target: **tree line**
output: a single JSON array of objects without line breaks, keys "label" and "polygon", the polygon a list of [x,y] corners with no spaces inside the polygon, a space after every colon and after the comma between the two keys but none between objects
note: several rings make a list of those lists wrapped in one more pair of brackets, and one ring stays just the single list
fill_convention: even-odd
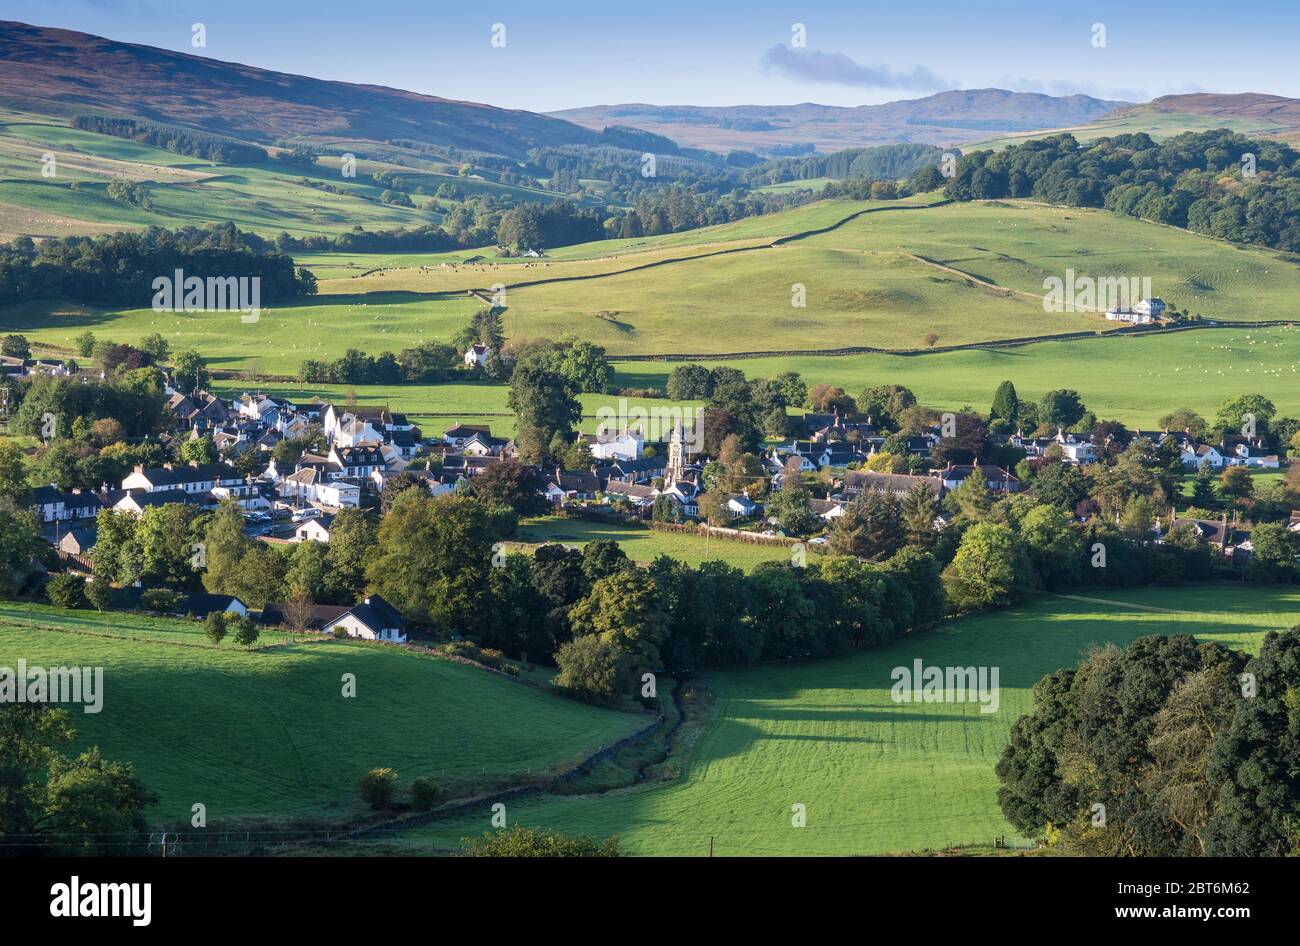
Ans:
[{"label": "tree line", "polygon": [[182,270],[185,277],[259,277],[262,302],[315,295],[316,278],[256,235],[237,230],[231,223],[169,230],[156,227],[93,237],[75,236],[34,241],[24,236],[0,246],[0,305],[28,300],[61,298],[93,305],[148,306],[156,294],[152,284],[158,277],[174,278],[175,270]]},{"label": "tree line", "polygon": [[1014,145],[999,152],[979,151],[960,157],[954,178],[945,181],[935,168],[919,170],[912,187],[928,190],[942,185],[946,196],[960,201],[1027,197],[1070,206],[1096,207],[1233,241],[1256,244],[1294,252],[1300,249],[1300,153],[1282,142],[1252,138],[1224,129],[1184,133],[1158,143],[1145,133],[1119,135],[1081,144],[1069,133]]},{"label": "tree line", "polygon": [[72,126],[81,130],[128,139],[175,153],[224,164],[255,164],[268,160],[268,152],[263,148],[223,136],[136,119],[84,114],[73,117]]}]

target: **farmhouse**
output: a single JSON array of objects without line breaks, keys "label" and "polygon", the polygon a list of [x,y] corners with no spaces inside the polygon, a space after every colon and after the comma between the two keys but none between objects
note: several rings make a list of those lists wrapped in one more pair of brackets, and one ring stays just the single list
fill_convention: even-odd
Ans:
[{"label": "farmhouse", "polygon": [[1105,314],[1106,319],[1134,324],[1150,324],[1159,321],[1166,307],[1164,302],[1160,298],[1143,299],[1130,307],[1121,305],[1108,309]]},{"label": "farmhouse", "polygon": [[347,609],[343,613],[324,624],[322,630],[328,634],[340,629],[352,637],[368,640],[402,643],[408,640],[404,632],[405,622],[400,613],[379,595],[369,595],[361,603]]},{"label": "farmhouse", "polygon": [[492,351],[484,344],[475,343],[468,348],[464,355],[464,364],[470,367],[479,367],[486,361]]}]

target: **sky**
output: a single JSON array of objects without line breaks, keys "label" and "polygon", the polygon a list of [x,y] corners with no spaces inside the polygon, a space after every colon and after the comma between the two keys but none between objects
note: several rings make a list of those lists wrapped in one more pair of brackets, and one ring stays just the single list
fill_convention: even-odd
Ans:
[{"label": "sky", "polygon": [[[510,0],[310,0],[4,0],[0,18],[85,32],[320,78],[384,85],[452,98],[536,111],[628,102],[705,105],[821,103],[850,106],[913,98],[950,88],[999,88],[1138,101],[1169,93],[1254,91],[1300,97],[1300,4],[1292,0],[1251,0],[1247,3],[1152,0],[914,0],[910,2],[759,0],[555,0],[527,3]],[[206,27],[206,49],[190,46],[195,22]]]}]

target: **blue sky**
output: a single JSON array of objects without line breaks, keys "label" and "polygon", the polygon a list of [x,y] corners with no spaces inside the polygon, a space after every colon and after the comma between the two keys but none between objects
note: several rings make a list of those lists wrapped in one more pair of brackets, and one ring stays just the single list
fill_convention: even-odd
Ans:
[{"label": "blue sky", "polygon": [[[320,78],[388,85],[442,96],[534,110],[623,102],[714,105],[813,102],[853,106],[916,97],[945,88],[1000,88],[1136,100],[1188,91],[1260,91],[1300,97],[1300,5],[1291,0],[1251,0],[1247,3],[1023,0],[912,0],[906,3],[701,0],[556,0],[552,2],[405,0],[6,0],[0,18],[67,28]],[[207,49],[190,49],[190,26],[197,21],[207,25]],[[806,26],[806,47],[790,48],[794,23]],[[492,24],[505,24],[506,46],[491,47]],[[1105,48],[1093,46],[1094,23],[1105,25]]]}]

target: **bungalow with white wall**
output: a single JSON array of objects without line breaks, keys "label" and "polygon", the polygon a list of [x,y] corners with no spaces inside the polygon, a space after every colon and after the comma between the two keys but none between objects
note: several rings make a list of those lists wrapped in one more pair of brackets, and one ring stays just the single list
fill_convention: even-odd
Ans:
[{"label": "bungalow with white wall", "polygon": [[407,640],[404,630],[405,622],[401,614],[380,596],[376,594],[365,597],[363,602],[354,606],[324,625],[322,629],[325,633],[332,633],[341,629],[351,637],[368,640],[402,643]]}]

